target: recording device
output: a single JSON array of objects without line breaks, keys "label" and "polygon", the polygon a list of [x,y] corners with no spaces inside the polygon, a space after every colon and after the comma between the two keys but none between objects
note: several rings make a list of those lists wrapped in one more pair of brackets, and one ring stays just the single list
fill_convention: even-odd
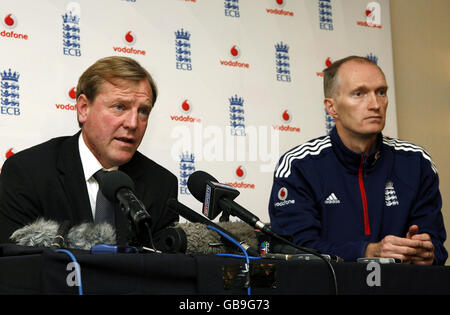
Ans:
[{"label": "recording device", "polygon": [[[170,198],[167,202],[167,206],[171,210],[193,223],[200,223],[206,226],[207,225],[211,226],[219,230],[228,236],[235,240],[246,250],[249,255],[254,256],[258,256],[258,252],[244,241],[240,241],[239,238],[228,231],[221,226],[217,224],[181,203],[174,198]],[[230,247],[237,247],[234,243],[223,237],[222,242],[223,242]],[[221,244],[219,242],[218,246]]]},{"label": "recording device", "polygon": [[154,244],[156,249],[162,252],[167,253],[186,253],[188,241],[187,235],[183,228],[177,227],[168,227],[163,229],[155,234],[154,239]]},{"label": "recording device", "polygon": [[40,218],[34,222],[27,225],[17,230],[11,235],[10,239],[18,245],[24,246],[41,247],[51,247],[68,248],[89,250],[93,246],[99,244],[116,244],[116,236],[115,229],[108,223],[97,224],[91,223],[84,223],[70,228],[66,233],[61,233],[68,228],[67,222],[61,225],[55,221]]}]

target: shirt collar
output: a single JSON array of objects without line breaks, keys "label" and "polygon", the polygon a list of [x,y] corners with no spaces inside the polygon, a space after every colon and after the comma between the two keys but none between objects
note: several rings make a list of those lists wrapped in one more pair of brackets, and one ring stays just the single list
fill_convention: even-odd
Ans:
[{"label": "shirt collar", "polygon": [[[334,151],[342,164],[348,169],[353,172],[358,172],[359,168],[361,164],[361,158],[362,154],[356,153],[352,151],[344,145],[337,132],[336,126],[330,133],[330,136]],[[364,163],[364,167],[367,172],[373,169],[376,163],[381,156],[382,142],[383,137],[381,131],[377,136],[376,145],[375,149],[372,153],[367,156],[363,155]]]},{"label": "shirt collar", "polygon": [[[87,182],[98,170],[103,169],[102,165],[100,163],[86,145],[81,132],[79,136],[78,145],[79,143],[79,150],[82,164],[85,178]],[[107,170],[117,170],[118,168],[117,166],[109,169]]]}]

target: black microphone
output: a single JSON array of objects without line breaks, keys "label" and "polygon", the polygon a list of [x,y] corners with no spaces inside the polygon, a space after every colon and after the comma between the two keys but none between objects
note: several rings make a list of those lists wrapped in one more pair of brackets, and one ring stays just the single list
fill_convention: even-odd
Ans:
[{"label": "black microphone", "polygon": [[146,222],[150,228],[151,224],[151,217],[140,200],[136,196],[134,192],[134,183],[130,177],[125,173],[118,170],[112,171],[102,172],[98,177],[99,188],[105,197],[112,202],[119,202],[122,210],[128,218],[131,218],[134,223],[138,226]]},{"label": "black microphone", "polygon": [[207,216],[209,219],[213,219],[223,211],[238,217],[251,226],[271,235],[273,233],[269,227],[265,224],[256,216],[232,200],[239,196],[239,191],[228,185],[221,184],[211,175],[203,171],[196,171],[189,176],[187,186],[192,195],[199,201],[203,203],[203,214]]},{"label": "black microphone", "polygon": [[187,185],[190,192],[196,199],[203,203],[203,213],[211,219],[213,219],[223,211],[225,211],[234,216],[236,216],[251,226],[257,229],[277,240],[310,254],[319,255],[321,253],[313,249],[301,247],[287,240],[271,230],[271,229],[268,225],[261,222],[259,218],[232,200],[239,194],[239,191],[228,185],[221,184],[211,175],[203,171],[196,171],[189,176]]},{"label": "black microphone", "polygon": [[228,185],[221,184],[211,175],[203,171],[196,171],[189,176],[187,186],[192,195],[199,201],[203,203],[203,213],[212,219],[222,211],[226,211],[230,214],[238,217],[248,224],[258,229],[275,239],[307,253],[317,256],[325,262],[330,270],[333,279],[335,292],[337,295],[337,282],[335,272],[329,260],[322,256],[321,253],[313,249],[301,247],[289,241],[272,231],[270,227],[265,224],[257,217],[244,208],[233,201],[240,192]]},{"label": "black microphone", "polygon": [[[169,209],[180,215],[189,221],[193,223],[201,223],[208,226],[208,225],[213,227],[219,230],[231,238],[235,240],[246,250],[249,255],[254,256],[259,256],[258,251],[254,249],[244,241],[240,241],[237,237],[222,227],[216,224],[207,218],[201,215],[197,212],[193,210],[181,203],[175,198],[171,198],[166,202]],[[230,246],[235,246],[235,244],[227,239],[225,237],[223,240]]]}]

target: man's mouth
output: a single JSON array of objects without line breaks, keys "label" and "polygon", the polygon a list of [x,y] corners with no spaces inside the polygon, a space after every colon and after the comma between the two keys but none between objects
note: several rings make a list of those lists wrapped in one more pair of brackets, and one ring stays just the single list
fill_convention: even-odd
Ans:
[{"label": "man's mouth", "polygon": [[119,141],[127,143],[132,144],[135,142],[133,138],[121,137],[116,137],[115,139]]}]

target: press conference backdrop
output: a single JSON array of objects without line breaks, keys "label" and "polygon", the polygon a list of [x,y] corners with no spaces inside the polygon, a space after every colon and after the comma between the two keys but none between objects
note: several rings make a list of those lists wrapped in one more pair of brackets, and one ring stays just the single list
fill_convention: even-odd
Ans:
[{"label": "press conference backdrop", "polygon": [[0,63],[1,85],[0,124],[0,166],[13,154],[54,137],[77,133],[75,89],[79,77],[86,68],[100,58],[113,55],[132,57],[148,69],[157,82],[159,93],[140,151],[179,176],[179,200],[200,212],[201,204],[192,197],[187,188],[187,177],[196,170],[207,171],[222,182],[232,184],[242,194],[235,200],[268,223],[267,207],[275,165],[285,151],[310,139],[327,134],[334,124],[323,107],[323,70],[335,60],[350,55],[368,56],[384,70],[389,88],[389,105],[385,134],[396,138],[397,132],[389,0],[370,1],[362,0],[118,0],[76,1],[48,0],[2,1],[0,8]]}]

